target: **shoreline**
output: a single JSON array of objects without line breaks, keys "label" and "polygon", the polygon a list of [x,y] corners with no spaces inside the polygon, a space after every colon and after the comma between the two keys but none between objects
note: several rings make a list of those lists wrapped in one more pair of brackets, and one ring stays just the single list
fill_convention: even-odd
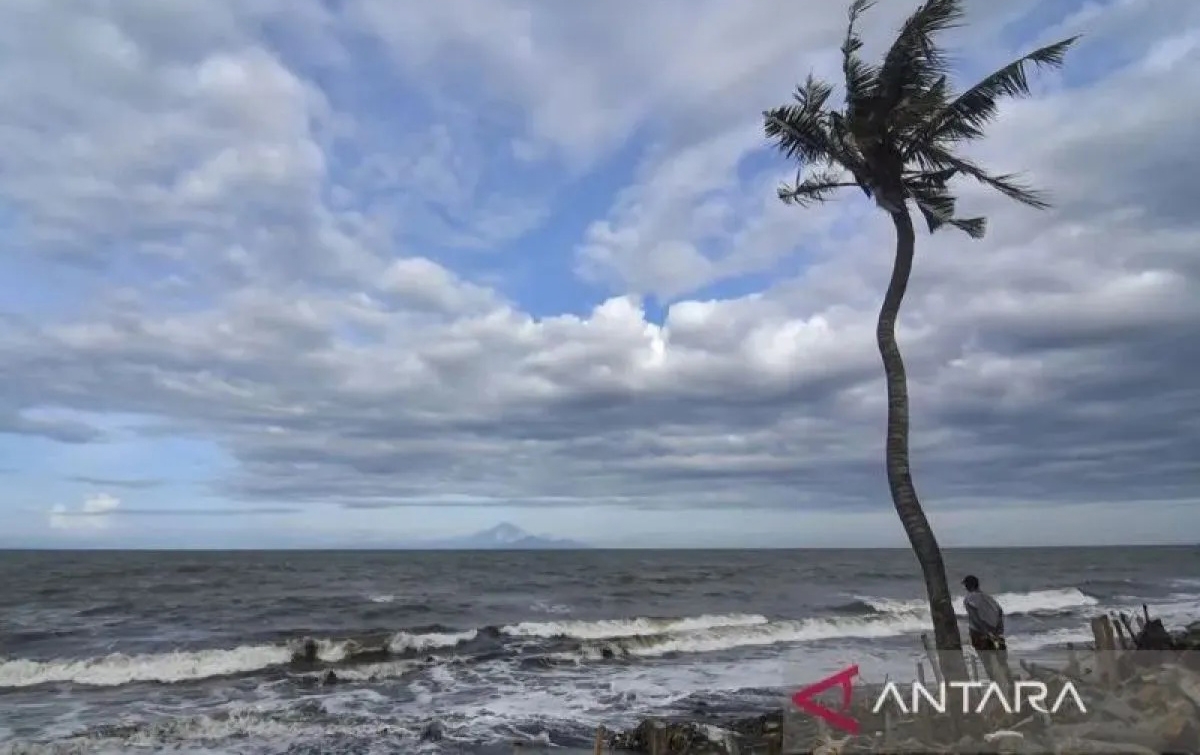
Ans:
[{"label": "shoreline", "polygon": [[[779,707],[752,714],[713,711],[700,704],[691,713],[643,718],[636,726],[622,730],[599,729],[593,754],[640,753],[647,755],[832,755],[932,752],[957,753],[1132,753],[1143,755],[1162,753],[1200,753],[1200,621],[1192,621],[1184,630],[1170,633],[1143,608],[1144,616],[1133,620],[1128,615],[1098,616],[1091,621],[1097,641],[1082,649],[1068,645],[1062,654],[1068,661],[1060,668],[1031,663],[1010,653],[1012,679],[1045,686],[1049,708],[1067,686],[1077,690],[1087,709],[1072,709],[1069,704],[1048,713],[991,711],[956,715],[934,711],[905,715],[871,711],[886,684],[855,682],[848,712],[860,725],[857,734],[840,732],[781,698]],[[842,708],[837,686],[813,699],[834,710]],[[913,681],[927,678],[918,662]],[[937,689],[937,680],[930,673],[926,688]],[[958,734],[950,735],[953,718],[958,718]],[[901,689],[909,689],[909,682],[893,680]]]}]

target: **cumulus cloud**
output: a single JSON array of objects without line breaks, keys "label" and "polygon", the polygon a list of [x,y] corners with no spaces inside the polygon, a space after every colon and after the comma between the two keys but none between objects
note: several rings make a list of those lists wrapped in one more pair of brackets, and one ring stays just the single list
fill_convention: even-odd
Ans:
[{"label": "cumulus cloud", "polygon": [[120,499],[104,493],[89,495],[78,508],[70,508],[58,503],[50,510],[49,523],[51,528],[61,530],[104,530],[110,526],[111,516],[121,504]]},{"label": "cumulus cloud", "polygon": [[[808,212],[782,206],[772,191],[791,169],[764,149],[757,113],[785,99],[810,67],[834,77],[845,9],[716,2],[568,5],[501,1],[467,11],[454,2],[417,4],[401,19],[385,3],[362,0],[331,16],[317,4],[191,2],[170,15],[145,2],[85,10],[66,3],[18,3],[5,10],[0,94],[11,116],[0,128],[0,198],[10,239],[2,254],[39,292],[8,296],[0,322],[0,433],[99,444],[104,435],[47,411],[114,413],[143,418],[142,433],[213,440],[233,461],[211,484],[215,492],[244,509],[329,502],[353,507],[610,505],[645,510],[682,507],[887,508],[880,435],[886,407],[872,324],[890,266],[889,225],[858,196]],[[1200,392],[1191,376],[1200,360],[1200,228],[1186,205],[1200,177],[1192,115],[1200,105],[1200,5],[1139,0],[1093,4],[1073,15],[1049,19],[1032,0],[988,3],[968,2],[973,24],[955,37],[965,74],[976,75],[1053,35],[1086,34],[1062,78],[1041,81],[1036,99],[1008,105],[976,156],[998,171],[1021,170],[1054,195],[1055,209],[1039,214],[964,185],[963,210],[991,217],[989,238],[923,237],[899,335],[910,370],[916,479],[932,509],[1028,502],[1195,501],[1200,453]],[[877,50],[907,8],[890,2],[871,13],[867,43]],[[51,522],[108,523],[108,512],[56,509]],[[505,272],[528,263],[534,289],[517,291]]]}]

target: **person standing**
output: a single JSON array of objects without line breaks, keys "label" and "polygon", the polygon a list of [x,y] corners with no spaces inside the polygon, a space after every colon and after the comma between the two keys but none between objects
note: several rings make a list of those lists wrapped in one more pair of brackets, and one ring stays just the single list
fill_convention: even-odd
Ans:
[{"label": "person standing", "polygon": [[1011,686],[1011,677],[1007,656],[1007,648],[1004,629],[1004,616],[1003,609],[993,597],[980,589],[980,582],[976,576],[968,575],[963,580],[963,585],[967,592],[963,602],[967,614],[969,635],[971,644],[982,660],[985,671],[992,681],[1002,684],[1007,688]]}]

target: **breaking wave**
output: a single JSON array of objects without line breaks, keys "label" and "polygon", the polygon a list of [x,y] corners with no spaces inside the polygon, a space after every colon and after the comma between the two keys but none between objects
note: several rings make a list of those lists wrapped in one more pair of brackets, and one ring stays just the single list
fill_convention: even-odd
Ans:
[{"label": "breaking wave", "polygon": [[732,614],[728,615],[702,615],[694,617],[670,618],[638,618],[586,621],[526,622],[499,628],[502,634],[514,637],[547,638],[568,638],[585,640],[656,635],[729,627],[748,627],[768,624],[769,620],[765,616],[754,614]]},{"label": "breaking wave", "polygon": [[[309,660],[321,667],[332,664],[358,667],[356,672],[340,667],[337,675],[352,678],[394,674],[395,668],[365,667],[369,664],[392,663],[417,655],[452,649],[476,642],[491,656],[532,652],[544,658],[570,659],[574,662],[619,658],[650,658],[676,654],[701,654],[747,647],[841,639],[884,638],[927,631],[929,621],[926,601],[862,597],[838,610],[839,615],[793,620],[773,620],[758,614],[712,614],[672,618],[637,617],[616,619],[527,622],[459,631],[434,626],[361,640],[316,640],[316,655]],[[0,658],[0,689],[52,684],[115,686],[139,682],[168,684],[256,673],[276,667],[289,671],[304,663],[297,640],[289,643],[248,645],[227,649],[207,649],[141,654],[115,654],[85,659],[35,660]],[[1074,588],[996,595],[1008,614],[1058,614],[1096,605],[1099,601]],[[518,647],[499,648],[508,639],[528,641]]]},{"label": "breaking wave", "polygon": [[[116,686],[139,682],[162,683],[168,684],[247,674],[287,665],[296,661],[300,642],[275,645],[250,645],[227,649],[184,650],[162,653],[130,654],[117,653],[88,659],[61,659],[42,661],[19,659],[0,659],[0,688],[30,687],[43,684],[66,683],[91,686]],[[462,632],[397,633],[381,644],[374,645],[354,640],[317,640],[317,661],[324,663],[348,663],[373,661],[393,655],[450,648],[474,639],[479,635],[475,629]]]},{"label": "breaking wave", "polygon": [[94,686],[115,686],[136,682],[174,683],[205,678],[243,674],[286,663],[292,658],[292,650],[286,646],[245,646],[236,648],[135,655],[115,654],[91,659],[38,661],[15,659],[0,661],[0,687],[23,687],[54,683],[71,683]]},{"label": "breaking wave", "polygon": [[[1073,587],[1025,592],[1002,593],[994,595],[1007,615],[1046,615],[1068,613],[1084,608],[1099,605],[1099,600]],[[854,612],[856,607],[887,615],[928,614],[928,602],[924,599],[902,600],[859,596],[855,602],[841,608],[849,612]],[[955,598],[955,606],[960,616],[965,615],[961,598]]]},{"label": "breaking wave", "polygon": [[617,657],[659,657],[673,654],[710,653],[749,647],[843,639],[883,638],[918,632],[927,628],[928,622],[918,615],[874,619],[818,618],[801,620],[768,622],[737,626],[729,625],[654,635],[636,635],[584,642],[579,652],[582,659],[589,660]]}]

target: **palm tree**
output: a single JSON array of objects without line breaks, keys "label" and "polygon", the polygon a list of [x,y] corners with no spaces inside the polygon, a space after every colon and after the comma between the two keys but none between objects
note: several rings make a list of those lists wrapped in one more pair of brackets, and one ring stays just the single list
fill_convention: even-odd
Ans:
[{"label": "palm tree", "polygon": [[961,0],[926,0],[906,21],[880,63],[866,64],[858,52],[863,45],[855,27],[859,18],[874,2],[853,0],[842,55],[845,95],[843,108],[829,107],[833,86],[810,75],[794,94],[794,102],[763,113],[766,136],[786,157],[800,164],[796,182],[778,189],[781,201],[802,206],[827,200],[840,188],[857,187],[891,217],[897,237],[891,278],[877,320],[876,339],[885,370],[888,400],[886,468],[892,501],[923,572],[943,674],[948,681],[967,678],[960,635],[940,548],[916,493],[909,464],[909,412],[905,369],[894,328],[913,264],[915,233],[910,204],[921,213],[931,233],[950,225],[978,240],[985,232],[984,217],[959,218],[949,182],[958,177],[973,179],[1023,204],[1044,210],[1049,205],[1040,194],[1020,184],[1015,175],[993,175],[956,151],[961,144],[983,136],[983,128],[996,116],[999,99],[1029,95],[1027,67],[1059,67],[1075,37],[1041,48],[997,70],[961,93],[955,93],[948,82],[949,63],[934,39],[939,33],[959,25],[963,15]]}]

